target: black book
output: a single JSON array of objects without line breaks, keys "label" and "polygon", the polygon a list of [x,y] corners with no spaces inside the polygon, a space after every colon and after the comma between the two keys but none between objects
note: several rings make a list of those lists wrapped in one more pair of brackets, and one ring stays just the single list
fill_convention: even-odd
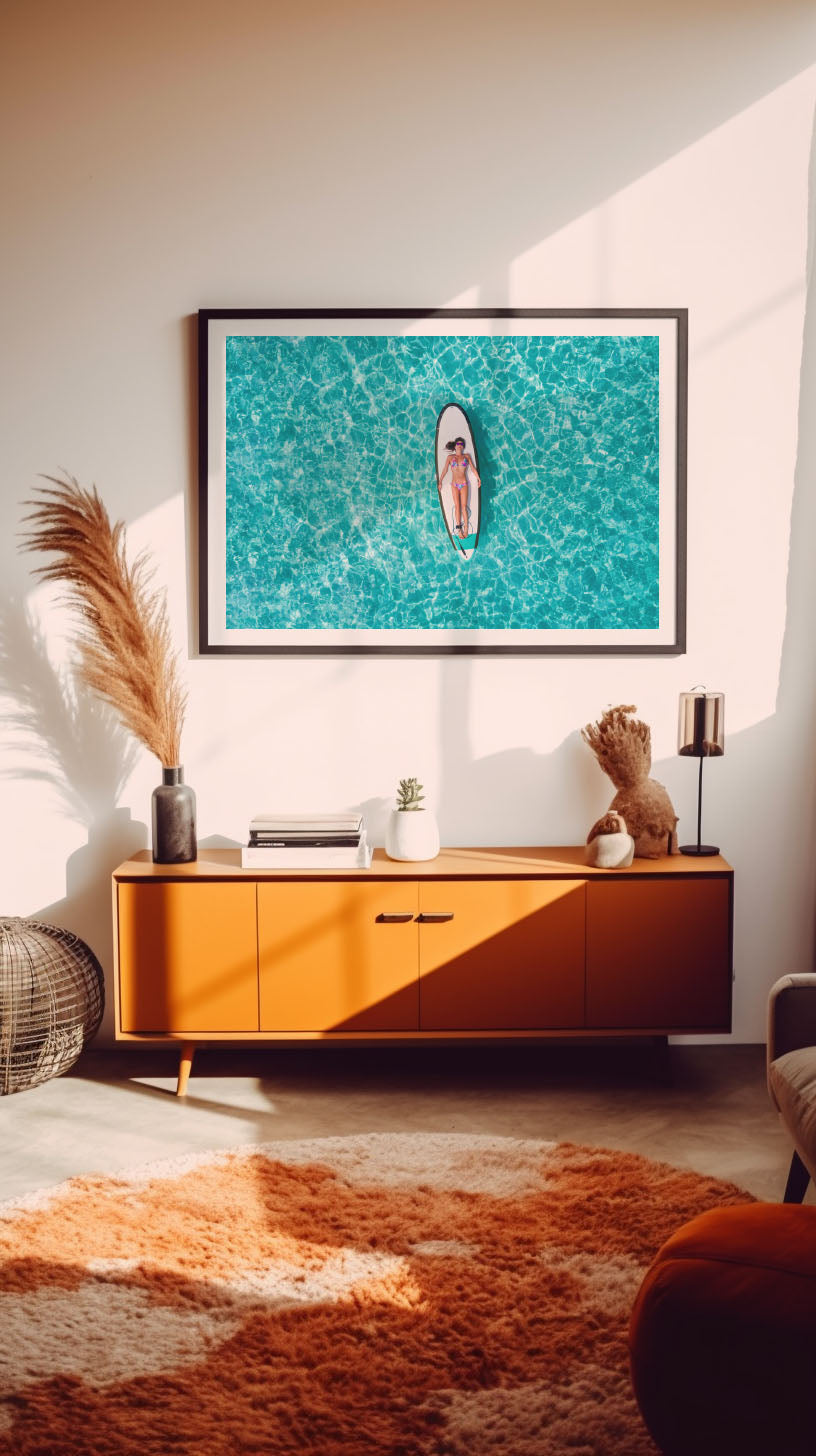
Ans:
[{"label": "black book", "polygon": [[300,847],[357,846],[360,842],[360,835],[348,834],[297,834],[291,835],[266,833],[258,831],[250,831],[249,847],[267,847],[271,848]]}]

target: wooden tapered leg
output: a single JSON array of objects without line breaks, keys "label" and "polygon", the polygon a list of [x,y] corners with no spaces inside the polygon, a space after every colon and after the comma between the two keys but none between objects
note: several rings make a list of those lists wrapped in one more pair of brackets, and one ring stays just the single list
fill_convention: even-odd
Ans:
[{"label": "wooden tapered leg", "polygon": [[180,1097],[186,1096],[187,1086],[192,1066],[195,1050],[195,1043],[184,1043],[181,1048],[179,1062],[178,1080],[177,1084],[176,1095]]}]

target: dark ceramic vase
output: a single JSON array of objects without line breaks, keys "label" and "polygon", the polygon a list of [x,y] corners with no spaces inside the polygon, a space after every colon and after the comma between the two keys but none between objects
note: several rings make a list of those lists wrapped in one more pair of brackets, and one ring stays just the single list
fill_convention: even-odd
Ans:
[{"label": "dark ceramic vase", "polygon": [[197,855],[195,812],[195,794],[191,787],[183,783],[183,768],[179,766],[162,767],[162,784],[154,789],[152,795],[152,824],[153,862],[163,864],[182,863],[196,861]]}]

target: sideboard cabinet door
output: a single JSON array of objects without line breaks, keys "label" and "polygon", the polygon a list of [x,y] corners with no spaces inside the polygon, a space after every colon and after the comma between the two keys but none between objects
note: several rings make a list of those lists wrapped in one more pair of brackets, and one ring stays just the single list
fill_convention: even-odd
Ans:
[{"label": "sideboard cabinet door", "polygon": [[258,929],[261,1029],[268,1032],[417,1031],[418,1025],[417,882],[312,881],[262,882],[258,884]]},{"label": "sideboard cabinet door", "polygon": [[587,888],[587,1021],[588,1027],[704,1031],[730,1031],[731,961],[731,919],[730,880],[726,877],[680,879],[676,874],[667,879],[591,882]]},{"label": "sideboard cabinet door", "polygon": [[584,1026],[584,965],[585,881],[555,879],[548,881],[509,880],[503,881],[442,881],[420,884],[420,1022],[422,1030],[530,1030],[548,1028],[574,1029]]},{"label": "sideboard cabinet door", "polygon": [[127,1032],[245,1032],[259,1029],[255,883],[249,882],[190,882],[180,880],[118,883],[118,946],[121,1031]]}]

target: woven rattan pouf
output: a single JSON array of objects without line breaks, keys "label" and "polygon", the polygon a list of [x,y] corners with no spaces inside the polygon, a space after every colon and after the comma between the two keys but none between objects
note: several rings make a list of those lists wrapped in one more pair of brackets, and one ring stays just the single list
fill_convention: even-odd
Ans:
[{"label": "woven rattan pouf", "polygon": [[16,917],[0,919],[0,1094],[7,1094],[30,1088],[64,1072],[77,1060],[84,1046],[100,1025],[104,1004],[104,982],[100,964],[84,941],[66,930],[30,919]]},{"label": "woven rattan pouf", "polygon": [[644,1280],[634,1306],[630,1329],[632,1377],[636,1396],[648,1428],[664,1456],[813,1456],[816,1446],[812,1373],[816,1370],[816,1207],[758,1203],[712,1210],[687,1223],[661,1248]]}]

